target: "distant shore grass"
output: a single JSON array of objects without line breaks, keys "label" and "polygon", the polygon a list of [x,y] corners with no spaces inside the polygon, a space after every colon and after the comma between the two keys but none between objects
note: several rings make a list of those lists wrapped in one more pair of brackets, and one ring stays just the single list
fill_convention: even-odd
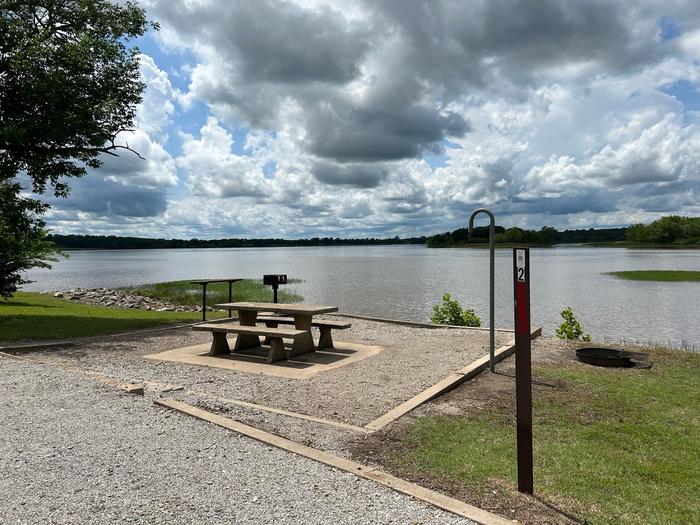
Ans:
[{"label": "distant shore grass", "polygon": [[632,271],[626,271],[608,272],[607,274],[620,279],[640,281],[654,281],[677,282],[687,282],[700,281],[700,271],[672,270],[636,270]]},{"label": "distant shore grass", "polygon": [[[159,312],[134,309],[111,308],[88,305],[56,298],[50,295],[28,292],[17,292],[10,301],[0,301],[0,341],[41,340],[51,340],[109,334],[154,327],[162,325],[188,323],[201,320],[201,314],[197,312]],[[225,312],[211,312],[210,317],[222,317]]]},{"label": "distant shore grass", "polygon": [[[180,305],[202,305],[202,286],[197,284],[192,284],[188,281],[184,280],[138,285],[121,289],[136,294]],[[272,302],[273,292],[271,287],[263,285],[262,280],[247,279],[232,284],[232,301]],[[207,305],[211,307],[215,304],[228,302],[228,283],[210,283],[207,287]],[[278,291],[278,301],[284,303],[303,302],[303,297],[282,285]],[[301,279],[289,279],[289,284],[300,283]]]}]

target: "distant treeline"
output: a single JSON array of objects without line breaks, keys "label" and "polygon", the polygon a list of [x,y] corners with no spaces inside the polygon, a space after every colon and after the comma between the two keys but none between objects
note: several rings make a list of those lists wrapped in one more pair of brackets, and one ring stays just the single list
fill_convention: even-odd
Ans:
[{"label": "distant treeline", "polygon": [[306,246],[380,245],[401,244],[423,244],[427,241],[425,237],[402,239],[398,237],[382,239],[373,238],[361,239],[321,238],[316,237],[308,239],[291,240],[281,239],[222,239],[212,240],[192,239],[188,240],[176,239],[159,239],[132,237],[80,235],[62,235],[55,234],[47,236],[58,248],[67,249],[154,249],[177,248],[214,248]]},{"label": "distant treeline", "polygon": [[684,245],[700,245],[700,218],[685,217],[679,216],[668,216],[657,220],[647,225],[637,224],[630,226],[627,230],[627,241],[636,244],[661,244]]},{"label": "distant treeline", "polygon": [[[621,245],[667,245],[700,246],[700,218],[676,216],[666,216],[647,225],[635,224],[626,228],[584,229],[559,231],[546,225],[539,230],[528,230],[515,227],[507,229],[496,225],[496,243],[507,244],[540,244],[546,245],[570,243],[613,243]],[[453,231],[431,236],[426,239],[426,244],[430,247],[444,247],[488,243],[489,227],[477,227],[470,238],[467,228],[461,228]]]},{"label": "distant treeline", "polygon": [[[497,244],[530,244],[551,245],[557,243],[581,243],[625,241],[625,228],[568,230],[560,231],[546,225],[539,230],[529,230],[516,227],[506,229],[500,226],[495,226]],[[487,243],[489,239],[489,227],[476,227],[471,238],[466,228],[462,228],[452,231],[428,237],[425,243],[430,247],[440,247]]]},{"label": "distant treeline", "polygon": [[[426,244],[430,247],[444,247],[488,243],[489,227],[475,227],[472,237],[468,236],[468,230],[464,228],[427,237],[399,238],[368,238],[346,239],[328,237],[290,240],[284,239],[219,239],[213,240],[191,239],[158,239],[131,237],[81,235],[49,235],[48,239],[62,249],[153,249],[176,248],[213,248],[311,246],[381,245],[404,244]],[[571,243],[614,243],[624,245],[700,245],[700,218],[666,216],[647,225],[636,224],[627,228],[583,229],[557,231],[554,227],[545,226],[538,230],[531,230],[515,227],[507,229],[496,225],[496,242],[500,244],[518,244],[547,245]]]}]

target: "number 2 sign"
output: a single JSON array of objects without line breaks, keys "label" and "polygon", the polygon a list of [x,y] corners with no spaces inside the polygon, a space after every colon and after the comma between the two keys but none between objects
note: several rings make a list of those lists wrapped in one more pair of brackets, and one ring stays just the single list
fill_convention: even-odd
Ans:
[{"label": "number 2 sign", "polygon": [[516,249],[516,264],[517,282],[526,282],[526,258],[524,249]]}]

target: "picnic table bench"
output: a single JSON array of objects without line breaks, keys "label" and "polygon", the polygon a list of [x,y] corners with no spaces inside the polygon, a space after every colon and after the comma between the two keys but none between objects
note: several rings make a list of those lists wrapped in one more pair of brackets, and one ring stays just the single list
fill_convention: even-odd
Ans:
[{"label": "picnic table bench", "polygon": [[[293,357],[315,350],[311,329],[314,315],[338,311],[338,307],[321,305],[237,302],[214,305],[218,308],[237,310],[240,324],[226,323],[212,323],[196,325],[192,330],[212,332],[213,339],[210,355],[215,355],[231,352],[225,335],[232,332],[237,335],[234,351],[238,351],[261,346],[260,336],[265,337],[271,346],[268,356],[268,363],[285,358],[282,338],[289,338],[293,340],[289,355]],[[273,321],[264,321],[281,324],[293,324],[295,329],[281,328],[274,326],[256,326],[259,312],[268,312],[286,314],[293,317],[278,317]],[[325,325],[328,332],[320,342],[324,345],[332,344],[329,331],[332,327],[333,321],[316,321],[316,327],[320,323]]]},{"label": "picnic table bench", "polygon": [[237,335],[234,351],[249,347],[245,345],[251,340],[246,338],[255,338],[257,342],[256,346],[260,346],[259,336],[269,337],[270,347],[267,359],[268,364],[286,358],[284,347],[283,338],[296,339],[307,334],[304,330],[243,326],[236,323],[207,323],[193,326],[194,331],[208,331],[212,333],[213,339],[209,355],[213,356],[231,353],[226,336],[229,332]]},{"label": "picnic table bench", "polygon": [[[318,344],[316,348],[320,350],[326,348],[333,348],[333,342],[331,329],[347,329],[351,327],[351,323],[341,321],[327,320],[312,321],[311,326],[319,328],[320,335]],[[276,327],[280,324],[286,324],[295,325],[295,319],[290,317],[268,316],[259,316],[256,321],[264,322],[267,327]]]}]

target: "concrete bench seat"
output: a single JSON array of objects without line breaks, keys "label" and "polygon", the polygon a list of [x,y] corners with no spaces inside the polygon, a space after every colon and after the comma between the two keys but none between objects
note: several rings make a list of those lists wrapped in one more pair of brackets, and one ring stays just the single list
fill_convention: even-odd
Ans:
[{"label": "concrete bench seat", "polygon": [[267,361],[269,363],[286,359],[283,338],[297,339],[308,332],[301,330],[271,327],[247,326],[234,323],[208,323],[193,326],[193,331],[207,331],[212,333],[213,340],[210,352],[211,356],[230,353],[230,349],[226,338],[227,334],[232,333],[237,335],[234,351],[247,348],[260,347],[259,337],[262,336],[269,340],[270,344]]},{"label": "concrete bench seat", "polygon": [[[347,329],[351,327],[351,323],[342,321],[326,320],[313,320],[311,326],[319,328],[320,334],[319,342],[317,347],[318,349],[333,348],[333,341],[331,331],[333,329]],[[265,323],[267,327],[275,327],[279,324],[295,324],[294,318],[288,317],[266,316],[258,316],[257,321]]]}]

